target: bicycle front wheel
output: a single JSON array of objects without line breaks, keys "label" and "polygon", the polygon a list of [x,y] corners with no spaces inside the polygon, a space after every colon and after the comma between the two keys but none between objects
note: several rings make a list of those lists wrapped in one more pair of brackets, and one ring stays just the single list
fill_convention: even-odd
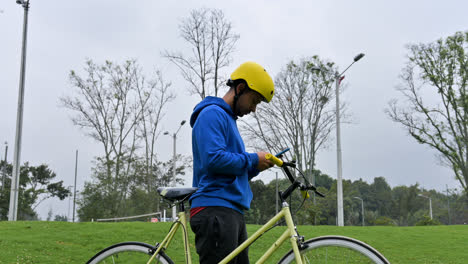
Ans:
[{"label": "bicycle front wheel", "polygon": [[[372,247],[361,241],[346,237],[338,236],[325,236],[319,237],[304,242],[304,247],[300,252],[305,263],[365,263],[388,264],[390,263],[385,257]],[[294,252],[291,249],[278,263],[296,263]]]},{"label": "bicycle front wheel", "polygon": [[[103,264],[110,263],[114,264],[133,263],[145,263],[149,260],[156,249],[155,247],[145,243],[137,242],[125,242],[116,244],[104,249],[91,258],[86,264],[96,264],[98,263]],[[155,259],[156,261],[153,263],[173,264],[173,261],[163,252],[159,252]]]}]

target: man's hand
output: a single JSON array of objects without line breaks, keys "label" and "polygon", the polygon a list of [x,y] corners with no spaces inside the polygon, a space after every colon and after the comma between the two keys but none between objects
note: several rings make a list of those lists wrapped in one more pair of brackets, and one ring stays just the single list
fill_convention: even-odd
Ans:
[{"label": "man's hand", "polygon": [[259,158],[259,162],[257,168],[260,172],[261,171],[265,170],[274,166],[274,165],[271,161],[266,159],[265,156],[269,152],[257,152],[258,158]]}]

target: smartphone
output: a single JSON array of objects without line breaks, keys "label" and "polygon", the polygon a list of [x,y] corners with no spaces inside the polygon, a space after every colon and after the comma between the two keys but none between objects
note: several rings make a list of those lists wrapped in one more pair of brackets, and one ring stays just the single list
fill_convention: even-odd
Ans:
[{"label": "smartphone", "polygon": [[286,152],[290,150],[290,148],[287,148],[283,150],[275,155],[275,157],[279,157],[280,156]]}]

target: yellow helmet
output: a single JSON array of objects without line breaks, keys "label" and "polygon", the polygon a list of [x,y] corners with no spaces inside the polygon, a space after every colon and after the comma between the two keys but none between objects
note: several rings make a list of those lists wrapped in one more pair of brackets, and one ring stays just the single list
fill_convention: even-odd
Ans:
[{"label": "yellow helmet", "polygon": [[246,81],[249,88],[258,92],[264,97],[267,102],[270,102],[274,95],[274,84],[272,79],[270,76],[262,66],[254,62],[246,62],[242,64],[231,74],[230,79],[233,81],[240,79],[242,79]]}]

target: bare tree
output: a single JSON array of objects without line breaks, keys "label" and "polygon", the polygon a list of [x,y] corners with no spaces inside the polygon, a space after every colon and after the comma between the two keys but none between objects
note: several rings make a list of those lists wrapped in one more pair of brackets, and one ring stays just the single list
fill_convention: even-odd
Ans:
[{"label": "bare tree", "polygon": [[[436,150],[443,164],[452,169],[457,179],[466,192],[468,191],[468,101],[467,85],[468,77],[468,32],[457,32],[456,34],[429,44],[421,44],[409,45],[408,61],[400,77],[403,82],[398,88],[406,100],[403,105],[395,99],[391,101],[386,112],[393,121],[401,124],[418,143],[427,145]],[[437,96],[438,100],[434,101]]]},{"label": "bare tree", "polygon": [[[333,63],[321,61],[318,56],[304,58],[297,62],[292,61],[275,77],[275,96],[269,104],[263,104],[258,107],[253,122],[245,122],[242,127],[250,139],[259,143],[261,148],[267,148],[270,152],[275,153],[290,146],[292,150],[289,155],[293,152],[299,168],[305,171],[312,172],[315,164],[316,153],[326,142],[335,124],[335,113],[332,101],[334,95],[332,86],[334,77]],[[321,68],[321,71],[316,71],[317,67]]]},{"label": "bare tree", "polygon": [[[158,168],[157,161],[155,143],[161,132],[160,129],[160,123],[164,115],[164,107],[175,98],[175,95],[171,92],[169,90],[171,83],[165,81],[160,71],[157,71],[155,75],[156,77],[147,88],[143,83],[137,86],[138,97],[140,102],[140,106],[143,114],[139,123],[137,133],[144,146],[144,157],[143,161],[146,190],[148,194],[155,192],[154,183],[159,182],[162,175],[155,173],[154,167]],[[156,203],[156,210],[159,211],[159,199],[154,199]]]},{"label": "bare tree", "polygon": [[[205,9],[192,10],[189,17],[183,20],[180,26],[181,37],[191,46],[191,55],[187,56],[179,52],[178,53],[166,51],[162,54],[179,68],[184,79],[189,82],[189,90],[191,94],[198,94],[202,99],[209,95],[217,96],[218,92],[219,84],[222,80],[219,73],[222,68],[228,66],[230,62],[230,57],[234,50],[234,47],[240,35],[233,33],[232,24],[225,18],[224,14],[220,9]],[[214,81],[211,87],[209,81]]]},{"label": "bare tree", "polygon": [[212,54],[211,57],[214,69],[214,74],[213,78],[214,82],[214,95],[217,96],[218,94],[218,85],[224,80],[219,77],[219,69],[220,69],[229,65],[231,61],[230,56],[234,49],[236,43],[240,36],[235,34],[232,31],[232,24],[225,19],[224,14],[221,10],[213,9],[211,12],[210,20],[211,38],[211,50]]},{"label": "bare tree", "polygon": [[[154,144],[159,132],[158,125],[161,120],[164,106],[175,97],[167,91],[170,85],[164,82],[161,73],[157,71],[155,80],[147,81],[144,76],[141,69],[135,60],[130,60],[120,65],[107,61],[102,65],[97,65],[90,59],[85,66],[86,77],[81,77],[72,70],[70,74],[70,80],[74,89],[74,95],[62,97],[61,104],[76,113],[72,118],[73,123],[85,130],[88,135],[102,144],[104,151],[104,157],[98,160],[99,164],[96,168],[96,172],[103,187],[103,191],[112,197],[115,202],[111,211],[115,213],[119,211],[132,185],[133,176],[140,171],[134,162],[139,159],[138,151],[143,141],[145,162],[147,168],[146,173],[150,175],[149,168],[154,161],[155,151]],[[99,166],[105,166],[105,176]]]},{"label": "bare tree", "polygon": [[[70,74],[70,80],[76,91],[75,97],[68,96],[62,97],[61,100],[63,106],[78,113],[72,119],[74,124],[86,130],[89,136],[103,144],[106,163],[108,167],[108,176],[111,177],[110,172],[113,161],[121,159],[126,148],[131,140],[131,135],[138,120],[141,116],[141,112],[135,114],[139,109],[131,97],[134,88],[135,66],[135,61],[128,61],[122,66],[113,64],[112,62],[108,61],[102,66],[94,64],[92,60],[87,61],[85,70],[87,74],[87,78],[82,78],[73,71]],[[119,177],[120,168],[117,168],[115,177]]]}]

